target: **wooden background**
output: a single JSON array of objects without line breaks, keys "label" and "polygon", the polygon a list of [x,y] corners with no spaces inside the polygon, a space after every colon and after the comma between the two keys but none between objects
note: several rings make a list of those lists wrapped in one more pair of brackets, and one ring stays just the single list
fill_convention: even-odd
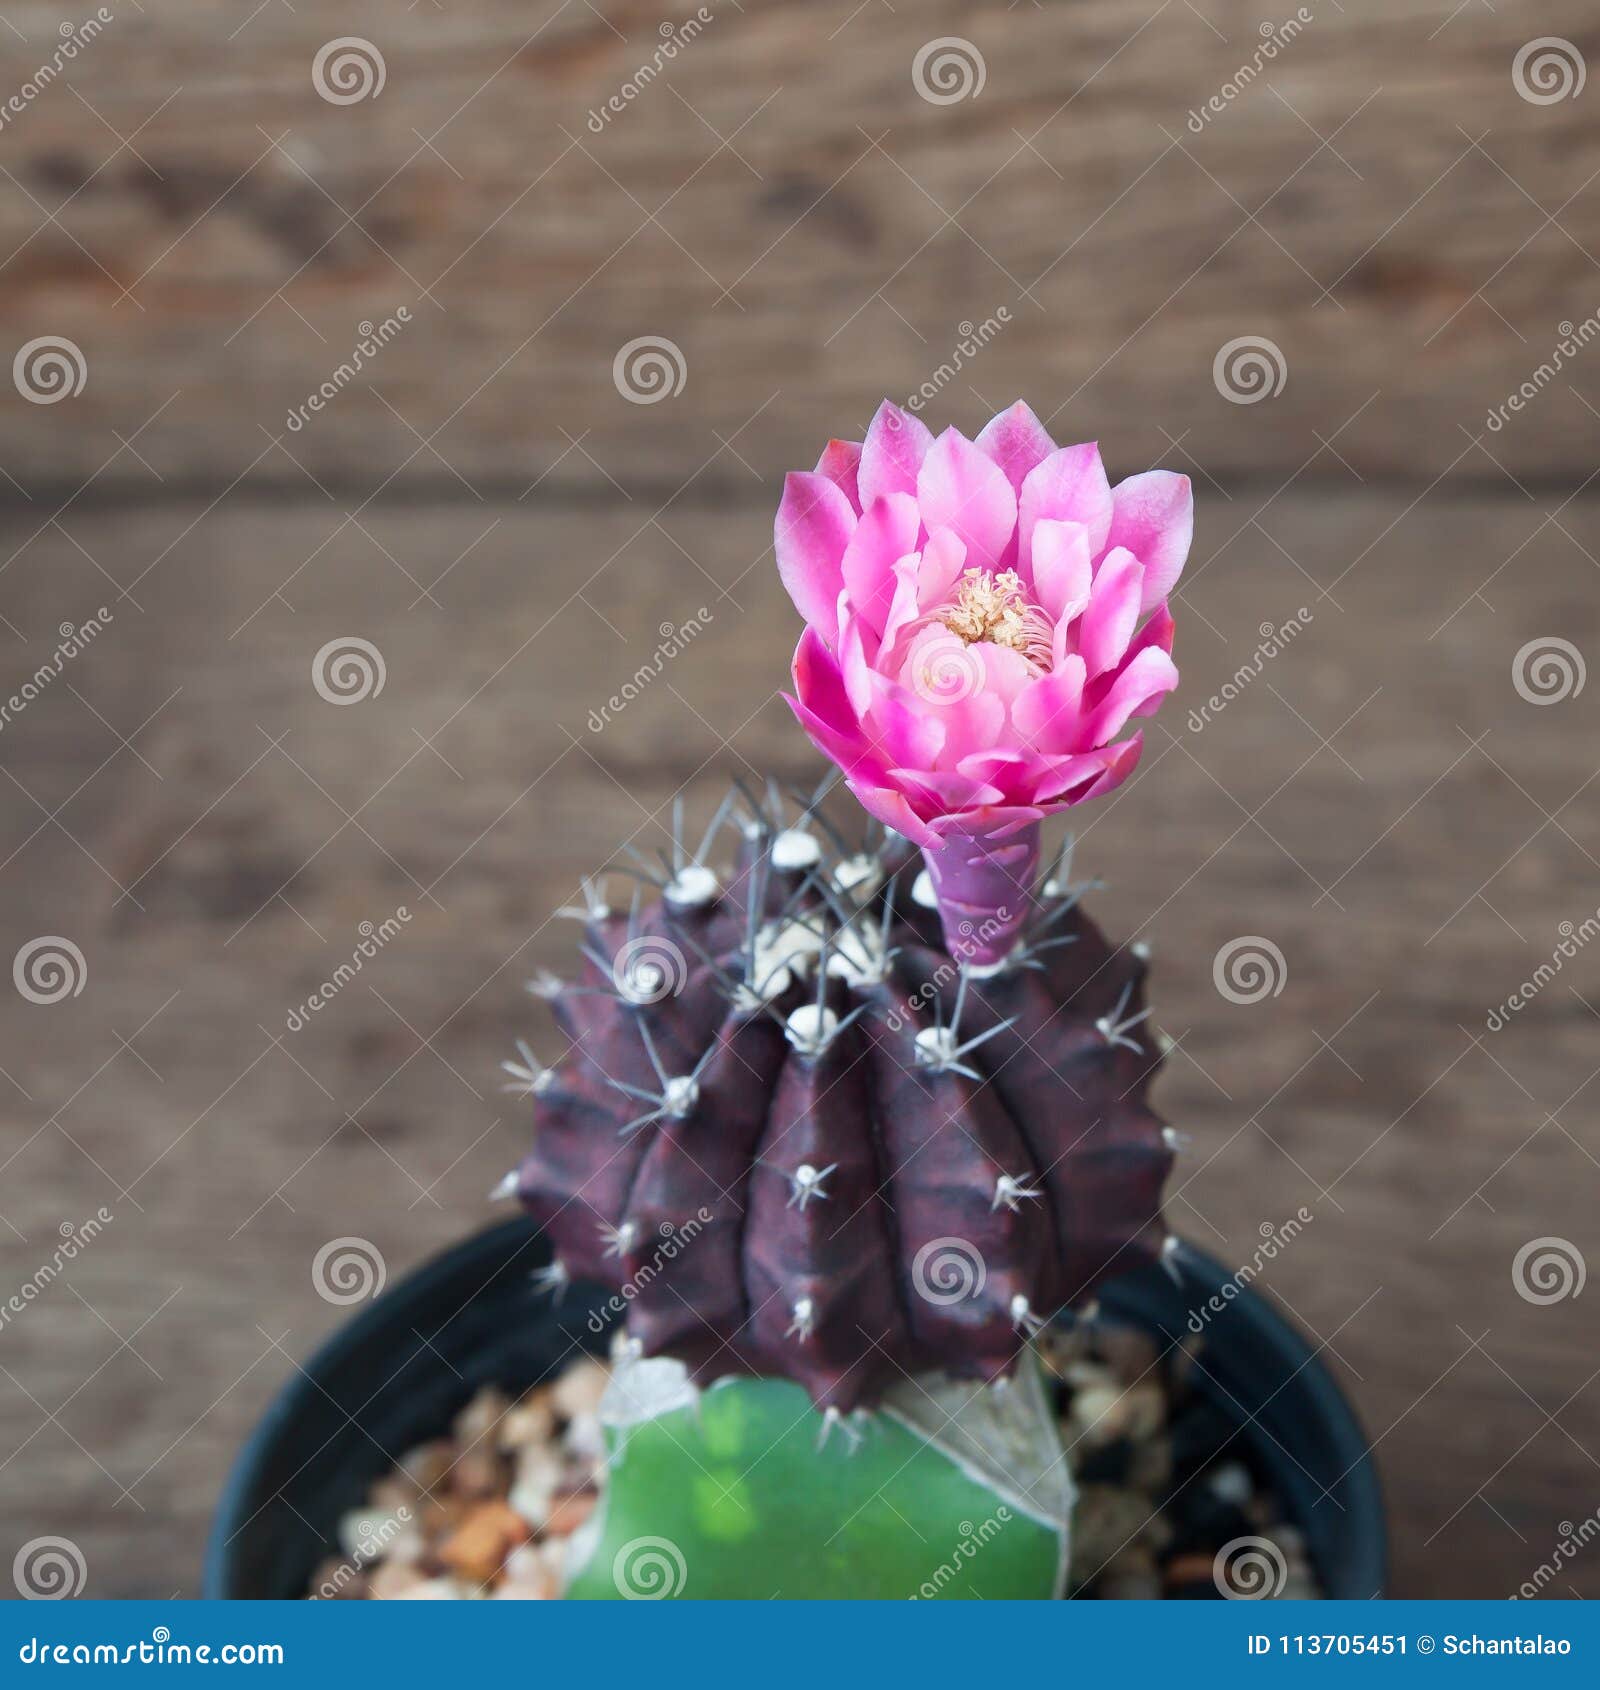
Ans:
[{"label": "wooden background", "polygon": [[[1600,903],[1596,687],[1534,704],[1513,681],[1530,641],[1600,650],[1593,349],[1499,431],[1484,420],[1600,302],[1595,88],[1545,105],[1518,96],[1512,59],[1535,33],[1600,52],[1590,9],[1349,1],[1328,7],[1197,136],[1185,121],[1257,48],[1260,14],[1232,1],[730,5],[599,135],[585,121],[659,41],[660,12],[635,3],[299,8],[145,1],[0,130],[0,351],[65,336],[84,356],[83,392],[47,405],[0,384],[0,692],[17,686],[103,604],[110,626],[0,730],[0,955],[57,934],[85,955],[82,995],[49,1005],[0,1000],[0,1294],[30,1279],[66,1225],[107,1206],[114,1224],[0,1335],[0,1550],[61,1534],[84,1550],[92,1595],[189,1594],[220,1475],[269,1395],[340,1314],[314,1294],[311,1259],[333,1237],[371,1239],[395,1275],[489,1216],[484,1196],[523,1144],[494,1065],[540,1018],[521,981],[568,958],[574,933],[551,914],[625,840],[654,844],[675,792],[705,812],[737,768],[807,779],[816,765],[776,696],[796,629],[768,550],[779,475],[932,377],[968,322],[1012,318],[928,410],[969,427],[1021,392],[1068,438],[1101,437],[1115,477],[1159,461],[1195,475],[1199,534],[1178,609],[1183,677],[1132,784],[1081,819],[1105,925],[1153,940],[1157,1017],[1182,1044],[1159,1101],[1192,1141],[1174,1185],[1174,1224],[1230,1262],[1304,1205],[1316,1218],[1265,1280],[1315,1336],[1369,1425],[1392,1504],[1396,1595],[1509,1595],[1600,1505],[1592,1292],[1541,1306],[1516,1294],[1512,1261],[1537,1237],[1595,1256],[1599,957],[1581,949],[1502,1032],[1487,1018]],[[317,97],[310,61],[336,33],[381,48],[383,93],[343,107]],[[947,106],[919,99],[909,66],[924,42],[952,34],[980,49],[983,92]],[[1242,335],[1273,341],[1288,373],[1276,398],[1230,404],[1212,380],[1217,349]],[[617,350],[642,335],[677,344],[684,387],[652,406],[627,403],[611,379]],[[1218,950],[1241,936],[1268,938],[1286,959],[1281,995],[1241,1006],[1213,983]],[[382,693],[340,709],[311,685],[317,651],[354,636],[382,652]],[[302,431],[284,421],[375,323],[407,305],[413,321]],[[288,1014],[399,905],[411,922],[302,1033]],[[701,606],[708,628],[599,733],[588,719]],[[1306,631],[1209,721],[1192,714],[1302,607]],[[8,85],[48,55],[63,13],[12,7]],[[1566,1565],[1552,1592],[1600,1596],[1594,1550]]]}]

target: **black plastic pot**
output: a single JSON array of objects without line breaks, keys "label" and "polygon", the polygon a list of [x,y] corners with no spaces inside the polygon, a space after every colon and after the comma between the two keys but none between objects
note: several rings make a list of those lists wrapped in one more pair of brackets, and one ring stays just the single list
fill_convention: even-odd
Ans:
[{"label": "black plastic pot", "polygon": [[[515,1220],[483,1233],[426,1263],[338,1331],[279,1394],[235,1463],[218,1507],[205,1562],[203,1593],[210,1598],[291,1598],[303,1595],[344,1514],[362,1507],[369,1486],[410,1448],[442,1433],[457,1410],[483,1385],[494,1383],[516,1393],[555,1370],[578,1349],[601,1349],[609,1336],[609,1322],[597,1318],[606,1294],[574,1286],[555,1307],[529,1276],[549,1258],[534,1226]],[[1175,1256],[1176,1278],[1156,1269],[1115,1281],[1100,1296],[1105,1313],[1179,1340],[1192,1315],[1228,1287],[1230,1298],[1205,1321],[1205,1366],[1198,1383],[1222,1414],[1246,1427],[1239,1441],[1304,1532],[1322,1588],[1331,1599],[1380,1596],[1385,1575],[1384,1518],[1377,1479],[1362,1430],[1330,1375],[1299,1336],[1260,1294],[1238,1290],[1220,1264],[1186,1246]]]}]

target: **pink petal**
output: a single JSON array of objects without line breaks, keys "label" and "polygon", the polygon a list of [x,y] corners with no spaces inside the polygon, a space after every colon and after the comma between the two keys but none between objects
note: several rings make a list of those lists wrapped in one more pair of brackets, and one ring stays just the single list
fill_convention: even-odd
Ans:
[{"label": "pink petal", "polygon": [[896,585],[894,566],[898,559],[915,550],[921,525],[916,501],[910,494],[898,493],[876,500],[866,508],[845,550],[842,562],[842,574],[853,608],[880,637],[888,620]]},{"label": "pink petal", "polygon": [[1054,623],[1077,615],[1089,601],[1092,577],[1091,560],[1087,531],[1081,523],[1054,519],[1043,519],[1035,525],[1032,542],[1032,582],[1035,599]]},{"label": "pink petal", "polygon": [[1069,655],[1053,673],[1040,678],[1020,694],[1012,705],[1012,722],[1027,743],[1047,752],[1068,752],[1076,749],[1079,741],[1083,687],[1085,682],[1085,666],[1081,657]]},{"label": "pink petal", "polygon": [[808,627],[801,636],[794,655],[792,673],[799,698],[813,714],[840,732],[849,733],[857,727],[857,714],[848,696],[838,663],[815,629]]},{"label": "pink petal", "polygon": [[956,771],[932,771],[895,768],[889,771],[890,777],[909,789],[925,794],[930,807],[939,807],[949,810],[964,810],[1001,802],[1004,796],[1000,789]]},{"label": "pink petal", "polygon": [[940,710],[946,737],[938,762],[941,767],[955,769],[964,757],[996,747],[1006,725],[1008,713],[1002,701],[993,695],[980,691]]},{"label": "pink petal", "polygon": [[1045,811],[1032,805],[1001,804],[934,818],[927,829],[934,835],[934,846],[948,844],[954,837],[963,836],[981,838],[989,841],[1002,840],[1043,819]]},{"label": "pink petal", "polygon": [[946,602],[953,592],[966,564],[966,547],[958,536],[946,528],[932,533],[923,549],[917,575],[917,599],[919,608],[925,612],[933,610]]},{"label": "pink petal", "polygon": [[1142,564],[1131,552],[1113,548],[1101,562],[1095,578],[1091,601],[1078,626],[1078,649],[1091,679],[1114,666],[1125,654],[1138,620],[1143,576]]},{"label": "pink petal", "polygon": [[945,725],[936,714],[929,713],[918,699],[904,688],[884,681],[876,690],[876,696],[865,729],[887,762],[905,767],[932,768],[940,756],[946,737]]},{"label": "pink petal", "polygon": [[998,465],[952,427],[933,443],[918,474],[917,497],[928,532],[949,527],[966,544],[968,568],[992,568],[1013,536],[1017,517],[1017,496]]},{"label": "pink petal", "polygon": [[1112,493],[1114,511],[1108,544],[1125,548],[1139,558],[1145,570],[1141,610],[1148,610],[1167,596],[1180,575],[1191,544],[1193,528],[1193,495],[1189,477],[1169,471],[1150,471],[1127,478]]},{"label": "pink petal", "polygon": [[1008,409],[996,415],[978,435],[975,444],[1001,468],[1014,488],[1019,491],[1027,474],[1055,450],[1054,443],[1028,404],[1019,400]]},{"label": "pink petal", "polygon": [[921,558],[913,552],[895,561],[893,568],[895,587],[876,664],[886,673],[893,673],[904,665],[903,651],[922,625],[919,603],[918,576]]},{"label": "pink petal", "polygon": [[859,617],[847,616],[841,624],[839,638],[839,668],[852,709],[857,718],[864,717],[871,708],[874,698],[874,683],[878,678],[868,658],[864,645],[865,629]]},{"label": "pink petal", "polygon": [[1153,647],[1140,652],[1122,668],[1106,693],[1084,720],[1082,734],[1089,745],[1102,746],[1121,730],[1132,715],[1152,715],[1163,697],[1177,686],[1179,676],[1171,658],[1161,649]]},{"label": "pink petal", "polygon": [[796,697],[785,692],[784,699],[805,731],[819,750],[842,769],[849,776],[858,772],[874,780],[882,778],[882,763],[872,756],[870,747],[863,740],[832,725]]},{"label": "pink petal", "polygon": [[858,520],[846,496],[834,482],[815,472],[791,472],[787,477],[775,524],[775,552],[780,576],[797,609],[810,626],[816,627],[831,646],[838,638],[837,602],[843,587],[842,557]]},{"label": "pink petal", "polygon": [[816,473],[823,475],[840,487],[855,510],[859,513],[861,506],[858,489],[858,468],[862,450],[861,443],[833,439],[829,441],[816,466]]},{"label": "pink petal", "polygon": [[858,473],[858,491],[863,510],[876,499],[895,492],[915,493],[921,465],[932,443],[932,434],[921,421],[888,401],[883,401],[875,415],[863,443]]},{"label": "pink petal", "polygon": [[1009,706],[1012,700],[1028,686],[1034,675],[1026,658],[1016,650],[984,641],[967,648],[981,659],[983,667],[985,690]]},{"label": "pink petal", "polygon": [[1097,557],[1105,546],[1113,515],[1111,491],[1096,443],[1085,443],[1056,450],[1026,475],[1020,494],[1018,532],[1021,559],[1030,558],[1033,531],[1039,520],[1049,518],[1081,522],[1087,530],[1091,557]]},{"label": "pink petal", "polygon": [[940,843],[939,835],[919,817],[904,793],[878,783],[852,779],[849,783],[853,793],[869,814],[924,848],[935,847]]}]

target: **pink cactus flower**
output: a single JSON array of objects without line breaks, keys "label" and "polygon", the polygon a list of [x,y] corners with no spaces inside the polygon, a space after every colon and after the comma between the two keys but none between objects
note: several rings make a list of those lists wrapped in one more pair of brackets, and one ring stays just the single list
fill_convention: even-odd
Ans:
[{"label": "pink cactus flower", "polygon": [[1142,733],[1123,734],[1132,718],[1151,715],[1177,683],[1166,598],[1180,574],[1192,538],[1192,492],[1187,476],[1152,470],[1111,486],[1094,443],[1057,447],[1028,406],[1017,402],[970,441],[952,427],[936,439],[920,420],[886,401],[860,444],[832,441],[813,472],[789,474],[775,524],[779,574],[807,625],[795,653],[793,710],[818,748],[837,763],[865,809],[924,848],[951,951],[987,968],[1009,955],[1029,910],[1043,816],[1110,792],[1129,776],[1141,755]]}]

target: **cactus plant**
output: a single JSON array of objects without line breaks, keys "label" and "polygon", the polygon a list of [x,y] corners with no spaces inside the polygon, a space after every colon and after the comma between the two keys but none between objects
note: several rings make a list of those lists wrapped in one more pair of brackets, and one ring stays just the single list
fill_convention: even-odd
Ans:
[{"label": "cactus plant", "polygon": [[[1116,737],[1176,684],[1165,595],[1182,565],[1191,523],[1187,481],[1155,471],[1110,488],[1094,447],[1056,448],[1026,406],[1003,413],[973,443],[885,405],[860,448],[834,441],[813,473],[791,477],[777,519],[777,564],[807,626],[795,656],[796,714],[875,822],[852,838],[811,798],[737,786],[696,845],[676,812],[671,848],[618,907],[603,881],[586,881],[579,975],[541,984],[570,1048],[548,1068],[524,1046],[510,1079],[534,1101],[533,1147],[505,1185],[542,1224],[555,1250],[546,1285],[594,1279],[619,1293],[631,1357],[669,1359],[671,1413],[696,1386],[714,1386],[722,1423],[743,1379],[794,1381],[821,1415],[820,1427],[880,1407],[901,1426],[917,1423],[905,1382],[926,1396],[955,1379],[994,1424],[963,1435],[994,1452],[1007,1438],[997,1398],[1043,1323],[1090,1300],[1099,1282],[1162,1251],[1161,1193],[1174,1142],[1145,1099],[1160,1054],[1146,1022],[1144,946],[1111,947],[1082,911],[1069,843],[1041,873],[1041,821],[1120,784],[1138,761],[1140,736]],[[624,1451],[614,1466],[612,1512],[635,1523],[673,1461]],[[871,1463],[834,1459],[818,1495],[853,1519]],[[785,1439],[763,1452],[768,1477],[796,1493],[808,1480]],[[782,1507],[751,1508],[743,1565],[763,1531],[783,1539]],[[995,1556],[996,1594],[1044,1593]],[[705,1418],[677,1429],[687,1487]],[[966,1471],[973,1464],[934,1426],[918,1433]],[[759,1423],[772,1394],[753,1383],[740,1423]],[[1031,1481],[1009,1490],[1025,1509],[1039,1494]],[[1036,1517],[1066,1527],[1061,1499]],[[660,1416],[618,1413],[635,1428]]]}]

